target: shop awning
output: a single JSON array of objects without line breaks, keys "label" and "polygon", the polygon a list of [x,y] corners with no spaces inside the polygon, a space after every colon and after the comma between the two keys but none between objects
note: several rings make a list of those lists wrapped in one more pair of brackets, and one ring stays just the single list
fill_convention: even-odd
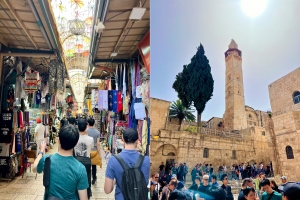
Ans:
[{"label": "shop awning", "polygon": [[[137,57],[139,53],[138,49],[138,45],[150,29],[150,0],[145,0],[141,1],[137,0],[119,0],[113,1],[106,0],[102,1],[98,1],[99,5],[99,12],[94,14],[97,18],[94,20],[95,26],[100,22],[104,23],[105,29],[99,33],[94,31],[92,34],[91,49],[92,64],[89,72],[92,79],[101,79],[110,74],[105,72],[115,71],[115,68],[118,63],[122,63],[127,61],[133,57]],[[131,14],[134,7],[147,8],[140,21],[139,20],[130,19]],[[118,55],[111,57],[112,53],[116,53]]]}]

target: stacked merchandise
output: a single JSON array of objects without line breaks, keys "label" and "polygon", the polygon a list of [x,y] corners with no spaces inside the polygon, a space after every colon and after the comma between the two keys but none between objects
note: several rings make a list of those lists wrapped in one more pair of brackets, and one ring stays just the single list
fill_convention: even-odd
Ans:
[{"label": "stacked merchandise", "polygon": [[[150,121],[149,115],[150,111],[150,86],[149,75],[147,74],[145,69],[140,66],[139,61],[128,64],[119,64],[116,69],[116,78],[110,77],[104,82],[99,83],[99,87],[98,90],[93,90],[92,93],[91,103],[94,108],[97,106],[97,108],[100,112],[100,114],[94,112],[94,116],[96,123],[101,121],[100,126],[97,125],[102,135],[106,135],[107,142],[112,153],[119,153],[123,146],[120,141],[121,135],[120,137],[121,130],[128,128],[132,128],[138,131],[139,135],[139,141],[138,150],[143,154],[148,155],[149,150],[148,149],[150,141],[150,133],[149,129]],[[118,136],[116,132],[120,133]]]}]

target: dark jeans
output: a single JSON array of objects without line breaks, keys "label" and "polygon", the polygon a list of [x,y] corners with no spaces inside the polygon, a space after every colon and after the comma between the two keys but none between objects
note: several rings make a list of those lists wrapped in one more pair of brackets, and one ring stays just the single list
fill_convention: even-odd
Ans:
[{"label": "dark jeans", "polygon": [[97,167],[96,165],[92,165],[92,179],[97,179],[96,172],[97,174],[97,172],[96,166]]}]

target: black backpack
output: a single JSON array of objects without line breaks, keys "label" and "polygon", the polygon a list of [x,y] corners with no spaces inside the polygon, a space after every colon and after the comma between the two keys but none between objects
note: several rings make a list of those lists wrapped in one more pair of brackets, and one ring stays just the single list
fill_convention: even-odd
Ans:
[{"label": "black backpack", "polygon": [[129,168],[119,154],[115,155],[114,156],[120,164],[124,170],[122,174],[122,187],[118,186],[121,190],[124,197],[124,200],[147,200],[148,198],[148,190],[146,181],[144,175],[141,171],[140,169],[144,160],[144,156],[140,155],[134,167],[133,168]]}]

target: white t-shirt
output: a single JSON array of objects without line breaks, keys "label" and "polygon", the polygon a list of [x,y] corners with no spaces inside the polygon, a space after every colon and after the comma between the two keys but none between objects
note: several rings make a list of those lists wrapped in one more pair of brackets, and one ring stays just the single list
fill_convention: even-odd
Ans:
[{"label": "white t-shirt", "polygon": [[36,141],[39,142],[37,141],[45,138],[44,134],[45,132],[45,126],[43,124],[39,123],[39,125],[38,123],[35,129],[35,133],[37,133],[36,137]]},{"label": "white t-shirt", "polygon": [[77,145],[74,148],[75,157],[76,156],[90,157],[90,152],[92,149],[94,145],[94,139],[91,137],[87,135],[80,135]]}]

